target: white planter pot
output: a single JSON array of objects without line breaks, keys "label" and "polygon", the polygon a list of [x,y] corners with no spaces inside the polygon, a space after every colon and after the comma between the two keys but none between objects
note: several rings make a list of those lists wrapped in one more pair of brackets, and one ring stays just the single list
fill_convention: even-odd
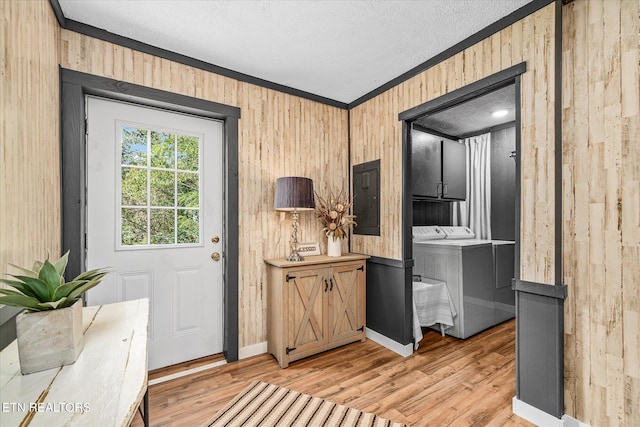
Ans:
[{"label": "white planter pot", "polygon": [[335,238],[332,236],[330,236],[326,239],[328,239],[327,248],[327,255],[331,257],[340,257],[341,255],[341,244],[342,242],[340,238]]},{"label": "white planter pot", "polygon": [[16,329],[20,366],[22,374],[28,374],[74,363],[83,348],[82,300],[78,300],[72,306],[61,309],[37,312],[24,311],[16,316]]}]

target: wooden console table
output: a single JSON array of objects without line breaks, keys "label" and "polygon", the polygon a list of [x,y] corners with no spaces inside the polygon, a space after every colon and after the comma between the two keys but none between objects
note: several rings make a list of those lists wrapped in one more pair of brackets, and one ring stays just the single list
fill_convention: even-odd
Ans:
[{"label": "wooden console table", "polygon": [[17,342],[13,342],[0,353],[0,423],[3,427],[16,426],[128,426],[142,402],[144,407],[143,418],[148,427],[147,360],[147,331],[149,312],[148,298],[83,308],[84,348],[74,364],[26,375],[20,373]]}]

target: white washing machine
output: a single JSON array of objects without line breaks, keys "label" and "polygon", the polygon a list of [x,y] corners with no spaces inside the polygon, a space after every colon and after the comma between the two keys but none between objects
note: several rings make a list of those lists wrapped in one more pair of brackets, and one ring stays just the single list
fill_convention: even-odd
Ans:
[{"label": "white washing machine", "polygon": [[513,274],[513,252],[514,242],[473,239],[474,235],[467,227],[441,227],[431,226],[424,230],[420,230],[426,227],[414,227],[414,274],[442,281],[446,283],[458,316],[454,320],[454,326],[445,332],[449,335],[463,339],[511,318],[515,315],[513,292],[510,285]]}]

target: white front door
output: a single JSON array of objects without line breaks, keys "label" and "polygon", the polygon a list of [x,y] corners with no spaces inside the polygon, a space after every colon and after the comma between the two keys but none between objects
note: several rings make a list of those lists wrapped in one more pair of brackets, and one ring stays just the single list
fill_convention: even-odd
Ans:
[{"label": "white front door", "polygon": [[[149,355],[149,370],[222,352],[223,263],[221,249],[222,216],[223,122],[120,102],[87,97],[87,268],[109,267],[111,271],[99,285],[87,293],[87,304],[96,305],[146,297],[150,298]],[[215,252],[220,254],[219,262],[213,259]]]}]

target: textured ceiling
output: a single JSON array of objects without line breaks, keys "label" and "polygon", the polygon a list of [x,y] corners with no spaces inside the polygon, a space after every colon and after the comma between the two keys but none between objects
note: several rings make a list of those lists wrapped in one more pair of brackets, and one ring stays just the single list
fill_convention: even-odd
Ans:
[{"label": "textured ceiling", "polygon": [[[479,131],[502,124],[515,121],[515,85],[510,85],[442,111],[416,120],[416,123],[424,127],[438,132],[457,137],[474,134]],[[506,110],[507,114],[500,118],[493,117],[492,113],[498,110]]]},{"label": "textured ceiling", "polygon": [[145,0],[58,0],[66,18],[235,71],[342,102],[349,103],[397,77],[523,6],[532,0],[431,0],[391,1],[373,0],[259,1]]}]

